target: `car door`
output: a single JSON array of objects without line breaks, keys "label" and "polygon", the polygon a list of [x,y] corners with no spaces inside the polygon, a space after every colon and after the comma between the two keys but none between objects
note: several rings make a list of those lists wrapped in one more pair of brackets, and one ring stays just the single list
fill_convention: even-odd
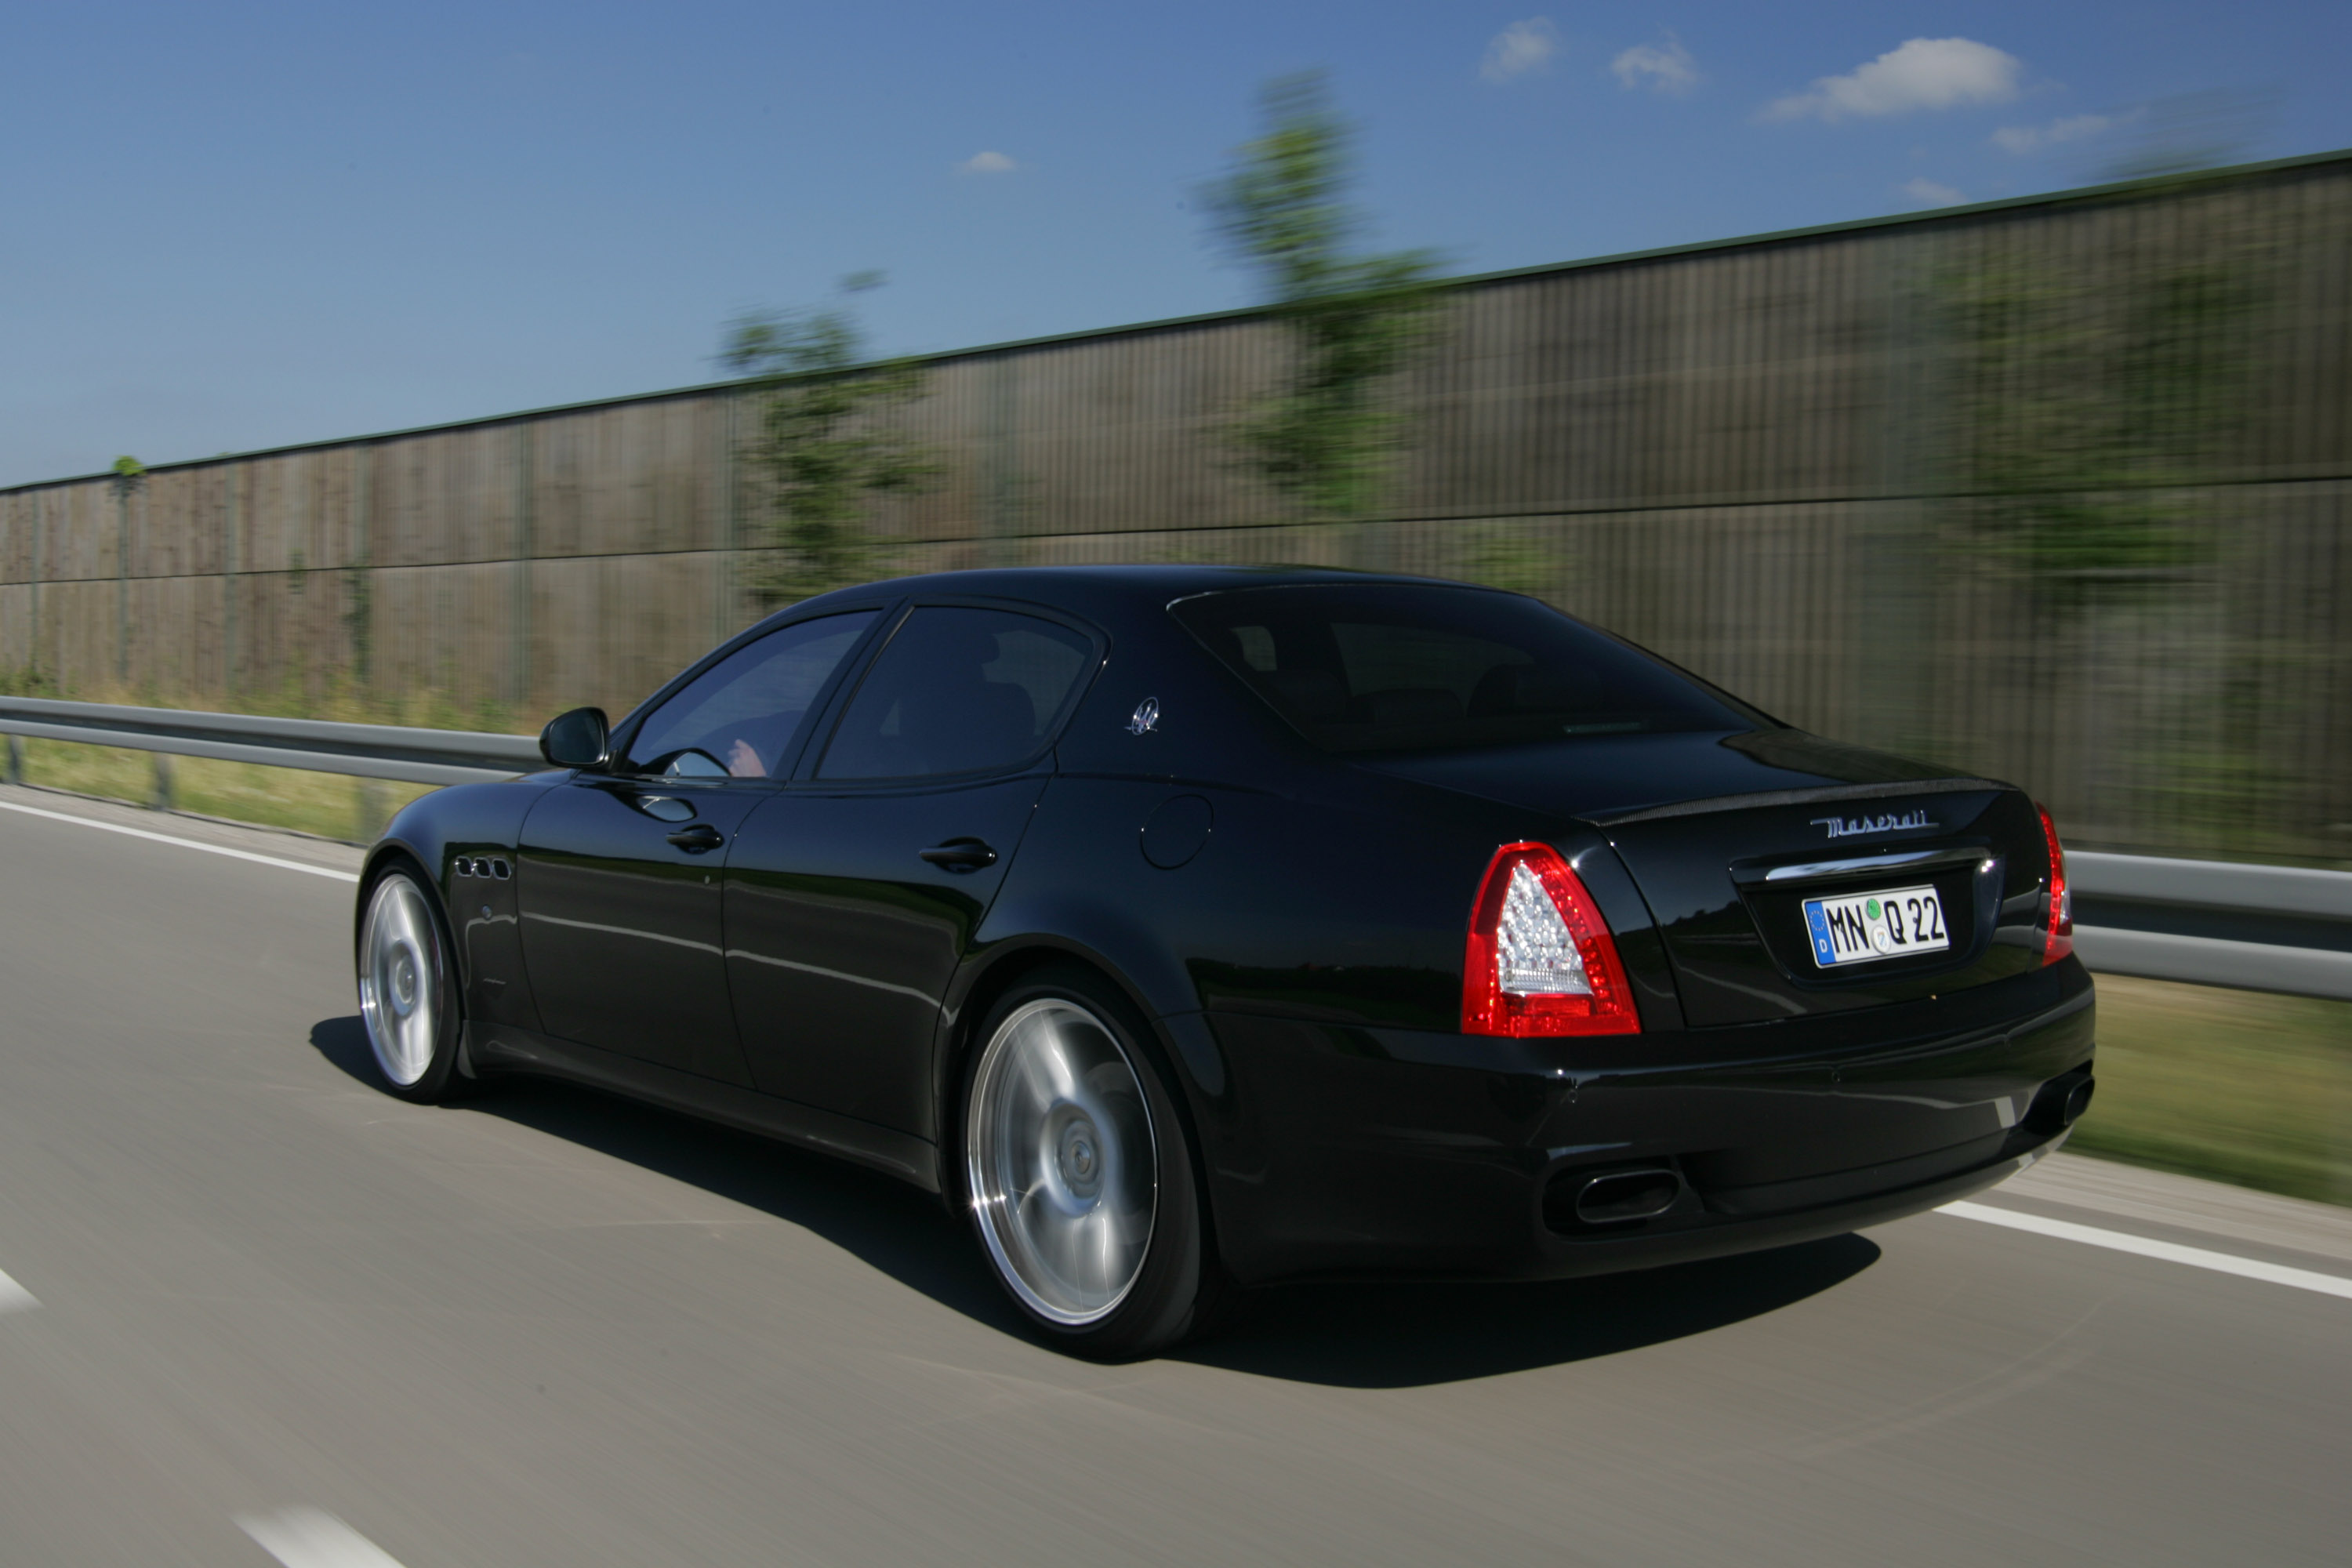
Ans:
[{"label": "car door", "polygon": [[1048,777],[1052,738],[1102,658],[1102,642],[1091,633],[1045,616],[971,604],[925,604],[910,609],[850,695],[822,751],[745,822],[725,877],[729,983],[753,1083],[762,1090],[918,1135],[929,1136],[931,1053],[941,999],[1011,862]]},{"label": "car door", "polygon": [[879,614],[867,609],[789,625],[735,649],[689,681],[615,741],[618,755],[606,772],[584,772],[542,796],[525,820],[520,847],[519,907],[524,957],[548,1033],[703,1077],[749,1083],[730,1003],[723,942],[723,870],[740,826],[790,769],[810,716]]}]

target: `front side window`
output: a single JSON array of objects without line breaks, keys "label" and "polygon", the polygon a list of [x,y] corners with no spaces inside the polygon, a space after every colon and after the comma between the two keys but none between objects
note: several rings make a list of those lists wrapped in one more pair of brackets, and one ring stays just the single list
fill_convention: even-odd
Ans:
[{"label": "front side window", "polygon": [[663,703],[638,730],[629,747],[627,772],[662,776],[762,778],[776,776],[788,765],[815,698],[877,616],[876,611],[858,611],[813,619],[783,627],[740,648]]},{"label": "front side window", "polygon": [[875,661],[850,703],[818,769],[817,777],[831,780],[904,778],[978,772],[1014,765],[1037,753],[1096,658],[1091,641],[1076,631],[1038,617],[1011,612],[959,606],[916,608]]},{"label": "front side window", "polygon": [[1773,722],[1694,677],[1527,597],[1483,590],[1429,584],[1320,584],[1212,593],[1181,601],[1171,608],[1181,623],[1310,741],[1329,751],[1349,752],[1446,750],[1587,735],[1669,731],[1744,731]]}]

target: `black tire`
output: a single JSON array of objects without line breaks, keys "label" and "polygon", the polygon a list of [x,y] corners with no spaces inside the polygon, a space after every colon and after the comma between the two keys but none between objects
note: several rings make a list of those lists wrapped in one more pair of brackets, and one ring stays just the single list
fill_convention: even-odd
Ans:
[{"label": "black tire", "polygon": [[[1009,1298],[1047,1342],[1076,1355],[1109,1362],[1151,1356],[1207,1328],[1227,1292],[1211,1247],[1202,1190],[1185,1121],[1149,1030],[1123,994],[1092,969],[1057,963],[1022,978],[991,1008],[971,1037],[958,1100],[956,1179],[984,1257]],[[1138,1206],[1130,1200],[1148,1153],[1150,1201],[1139,1257],[1121,1286],[1118,1268],[1088,1280],[1057,1268],[1052,1237],[1058,1231],[1073,1240],[1059,1258],[1087,1263],[1130,1246]],[[1024,1061],[1068,1068],[1069,1087],[1050,1096],[1037,1093],[1038,1072],[1010,1081],[1003,1075]],[[1037,1161],[1036,1180],[1025,1183],[1003,1162]]]},{"label": "black tire", "polygon": [[428,878],[411,860],[402,858],[387,861],[362,889],[355,959],[362,1017],[378,1084],[390,1093],[415,1103],[437,1103],[458,1098],[473,1082],[459,1070],[463,1022],[457,967],[447,923]]}]

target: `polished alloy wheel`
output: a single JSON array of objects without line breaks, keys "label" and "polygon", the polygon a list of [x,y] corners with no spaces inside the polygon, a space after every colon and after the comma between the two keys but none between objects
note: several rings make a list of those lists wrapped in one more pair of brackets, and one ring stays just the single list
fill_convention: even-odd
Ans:
[{"label": "polished alloy wheel", "polygon": [[1029,1308],[1052,1322],[1077,1328],[1108,1316],[1135,1287],[1151,1237],[1157,1204],[1157,1158],[1151,1118],[1135,1068],[1105,1023],[1074,1002],[1050,997],[1022,1005],[1007,1016],[986,1045],[974,1074],[965,1139],[969,1190],[985,1240],[1002,1276]]},{"label": "polished alloy wheel", "polygon": [[440,944],[431,911],[421,890],[408,876],[395,873],[383,877],[372,896],[362,930],[360,987],[362,1011],[370,1043],[379,1068],[394,1085],[406,1089],[419,1083],[430,1068],[439,1037],[441,989]]}]

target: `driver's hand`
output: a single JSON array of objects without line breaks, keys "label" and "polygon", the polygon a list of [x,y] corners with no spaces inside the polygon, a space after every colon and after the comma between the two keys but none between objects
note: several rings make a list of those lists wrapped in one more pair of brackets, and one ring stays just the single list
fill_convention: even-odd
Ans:
[{"label": "driver's hand", "polygon": [[765,777],[767,771],[759,755],[746,741],[739,739],[733,742],[728,756],[728,770],[732,776],[746,778]]}]

